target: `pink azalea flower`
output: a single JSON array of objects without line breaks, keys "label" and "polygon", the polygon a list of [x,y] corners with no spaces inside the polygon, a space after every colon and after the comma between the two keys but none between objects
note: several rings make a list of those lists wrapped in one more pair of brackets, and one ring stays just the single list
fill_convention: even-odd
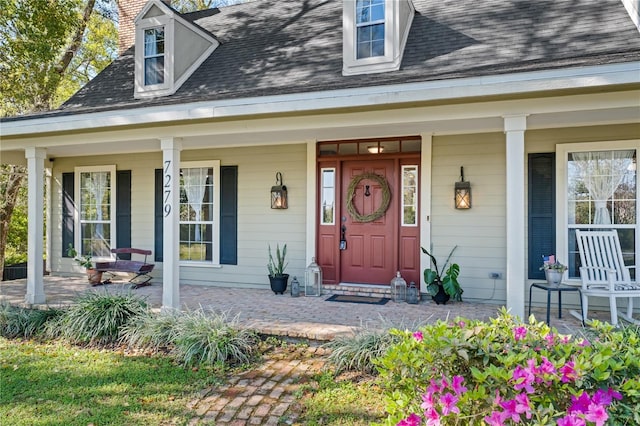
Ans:
[{"label": "pink azalea flower", "polygon": [[463,321],[460,321],[459,320],[458,325],[460,328],[464,328],[466,325],[467,324]]},{"label": "pink azalea flower", "polygon": [[589,405],[588,410],[585,416],[586,421],[594,422],[597,426],[603,426],[608,418],[608,415],[606,410],[603,406],[593,403]]},{"label": "pink azalea flower", "polygon": [[456,405],[459,399],[451,393],[448,392],[440,397],[440,403],[442,407],[442,415],[445,416],[451,413],[460,413],[459,409]]},{"label": "pink azalea flower", "polygon": [[433,399],[433,393],[429,392],[427,393],[422,395],[422,399],[423,401],[420,407],[426,410],[433,408],[435,406],[435,402]]},{"label": "pink azalea flower", "polygon": [[555,343],[555,336],[553,333],[549,333],[543,338],[547,341],[547,345],[548,347],[552,347]]},{"label": "pink azalea flower", "polygon": [[512,374],[512,380],[514,383],[514,389],[518,391],[524,389],[529,393],[533,393],[534,391],[532,384],[535,380],[535,375],[530,369],[526,369],[518,365],[514,370]]},{"label": "pink azalea flower", "polygon": [[421,417],[414,413],[411,414],[411,415],[397,423],[397,425],[395,426],[420,426],[421,422]]},{"label": "pink azalea flower", "polygon": [[612,399],[622,400],[622,395],[618,392],[610,388],[606,390],[601,389],[597,390],[594,395],[592,399],[593,403],[605,406],[611,405]]},{"label": "pink azalea flower", "polygon": [[524,339],[526,337],[527,331],[526,327],[522,326],[518,326],[513,329],[514,339],[517,341]]},{"label": "pink azalea flower", "polygon": [[587,413],[589,406],[592,402],[587,392],[583,391],[578,397],[571,396],[571,401],[572,403],[568,410],[569,414],[574,413]]},{"label": "pink azalea flower", "polygon": [[442,391],[443,389],[441,385],[436,380],[432,379],[431,378],[430,385],[427,389],[427,392],[432,393],[437,393]]},{"label": "pink azalea flower", "polygon": [[493,411],[490,416],[486,416],[484,417],[484,421],[490,426],[504,426],[504,422],[507,418],[504,413],[499,412],[497,411]]},{"label": "pink azalea flower", "polygon": [[423,333],[420,331],[418,331],[413,333],[413,337],[419,342],[422,342],[423,340]]},{"label": "pink azalea flower", "polygon": [[468,389],[461,384],[464,382],[464,377],[460,376],[454,376],[452,380],[452,385],[451,383],[452,388],[457,395],[460,395],[468,390]]},{"label": "pink azalea flower", "polygon": [[578,346],[583,347],[590,346],[590,342],[586,339],[583,338],[578,344]]},{"label": "pink azalea flower", "polygon": [[439,413],[433,408],[432,408],[425,411],[426,425],[429,426],[441,426],[440,417]]},{"label": "pink azalea flower", "polygon": [[581,418],[574,414],[570,414],[561,419],[557,419],[557,426],[585,426],[586,422]]},{"label": "pink azalea flower", "polygon": [[542,358],[542,362],[540,366],[539,370],[541,373],[550,375],[555,373],[556,371],[554,364],[547,359],[547,358],[543,356]]},{"label": "pink azalea flower", "polygon": [[578,375],[574,368],[576,364],[572,361],[568,361],[565,365],[561,366],[558,371],[562,374],[561,379],[561,383],[567,383],[571,381],[575,381],[578,377]]},{"label": "pink azalea flower", "polygon": [[564,335],[560,337],[560,343],[565,344],[566,344],[570,343],[571,339],[571,336],[569,335]]},{"label": "pink azalea flower", "polygon": [[523,413],[525,414],[527,419],[529,419],[532,417],[531,408],[531,404],[526,393],[521,393],[515,396],[515,401],[517,402],[516,409],[517,412],[522,414]]},{"label": "pink azalea flower", "polygon": [[449,385],[449,383],[446,377],[443,374],[441,381],[442,390],[446,389]]},{"label": "pink azalea flower", "polygon": [[500,405],[504,410],[504,416],[508,419],[510,418],[512,421],[517,423],[520,422],[520,413],[517,412],[517,403],[515,399],[511,399],[513,400],[508,400],[501,403]]}]

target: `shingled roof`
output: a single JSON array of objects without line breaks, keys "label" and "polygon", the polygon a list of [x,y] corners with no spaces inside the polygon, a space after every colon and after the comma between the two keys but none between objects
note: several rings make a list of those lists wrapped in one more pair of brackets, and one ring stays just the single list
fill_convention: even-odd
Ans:
[{"label": "shingled roof", "polygon": [[222,44],[174,95],[152,99],[134,99],[134,49],[126,52],[52,114],[68,114],[249,97],[255,97],[439,80],[636,61],[640,60],[640,35],[620,0],[485,0],[481,2],[464,2],[452,0],[413,0],[416,11],[400,71],[345,77],[342,72],[342,0],[258,0],[233,6],[187,14],[183,17],[213,34]]}]

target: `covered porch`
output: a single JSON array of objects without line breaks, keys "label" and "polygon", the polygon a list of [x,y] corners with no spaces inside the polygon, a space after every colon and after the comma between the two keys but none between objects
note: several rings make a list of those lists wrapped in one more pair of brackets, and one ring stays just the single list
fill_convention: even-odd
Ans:
[{"label": "covered porch", "polygon": [[[326,300],[331,294],[325,293],[319,297],[292,297],[288,294],[276,295],[271,290],[246,288],[216,287],[180,284],[180,304],[182,308],[196,309],[200,307],[229,313],[232,317],[237,315],[240,325],[254,329],[263,334],[299,339],[306,339],[322,341],[330,340],[339,335],[348,334],[360,327],[379,328],[389,325],[411,328],[421,323],[463,317],[470,319],[488,320],[496,316],[502,305],[487,303],[467,302],[438,305],[428,297],[423,297],[419,304],[397,303],[391,300],[383,305],[331,302]],[[116,281],[112,284],[92,288],[85,278],[46,276],[44,280],[44,289],[47,296],[46,304],[33,306],[61,307],[70,304],[76,295],[87,291],[108,292],[129,292],[143,298],[155,308],[160,309],[162,305],[162,285],[156,284],[135,290],[128,283]],[[558,318],[557,302],[555,296],[552,300],[550,325],[563,334],[577,334],[582,327],[579,320],[569,314],[569,306],[563,303],[562,318]],[[26,279],[0,282],[0,302],[8,302],[15,305],[25,306]],[[546,316],[546,306],[533,306],[532,313],[538,321],[544,321]],[[590,319],[608,320],[609,314],[603,311],[590,311]]]}]

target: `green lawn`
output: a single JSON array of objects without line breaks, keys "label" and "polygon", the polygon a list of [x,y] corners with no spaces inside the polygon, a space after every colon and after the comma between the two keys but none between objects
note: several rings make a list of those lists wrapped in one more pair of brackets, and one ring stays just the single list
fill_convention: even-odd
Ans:
[{"label": "green lawn", "polygon": [[23,342],[18,340],[8,340],[0,337],[0,416],[2,424],[13,425],[155,425],[166,424],[177,425],[186,424],[194,415],[185,408],[196,393],[215,382],[219,376],[211,369],[186,369],[163,357],[126,356],[115,352],[80,348],[56,342],[48,343]]}]

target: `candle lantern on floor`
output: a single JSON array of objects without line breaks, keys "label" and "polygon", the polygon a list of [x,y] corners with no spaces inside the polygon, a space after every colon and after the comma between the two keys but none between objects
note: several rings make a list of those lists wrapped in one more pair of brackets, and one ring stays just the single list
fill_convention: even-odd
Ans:
[{"label": "candle lantern on floor", "polygon": [[398,271],[395,277],[391,281],[391,287],[392,297],[394,302],[404,302],[406,299],[407,288],[407,284],[405,280],[401,276],[400,272]]},{"label": "candle lantern on floor", "polygon": [[315,256],[313,257],[311,262],[305,271],[305,296],[321,296],[322,292],[322,270],[316,262]]},{"label": "candle lantern on floor", "polygon": [[417,287],[416,287],[414,282],[411,282],[407,291],[407,303],[412,304],[418,304],[419,300],[419,293]]},{"label": "candle lantern on floor", "polygon": [[297,279],[298,278],[294,276],[294,277],[291,284],[291,289],[290,289],[292,298],[293,297],[299,297],[300,295],[300,284]]}]

